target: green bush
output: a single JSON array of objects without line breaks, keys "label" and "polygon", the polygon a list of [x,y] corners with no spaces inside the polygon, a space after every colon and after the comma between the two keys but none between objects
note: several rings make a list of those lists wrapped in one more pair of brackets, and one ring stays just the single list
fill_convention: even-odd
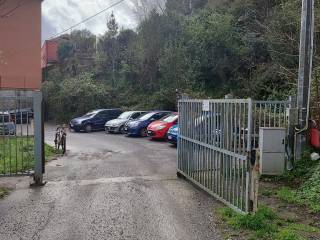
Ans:
[{"label": "green bush", "polygon": [[63,81],[59,84],[55,84],[51,82],[44,83],[43,88],[46,103],[49,114],[49,118],[61,122],[65,122],[76,116],[82,115],[91,110],[101,108],[113,108],[117,106],[113,92],[109,87],[102,83],[94,80],[92,74],[82,74],[75,78],[69,78]]}]

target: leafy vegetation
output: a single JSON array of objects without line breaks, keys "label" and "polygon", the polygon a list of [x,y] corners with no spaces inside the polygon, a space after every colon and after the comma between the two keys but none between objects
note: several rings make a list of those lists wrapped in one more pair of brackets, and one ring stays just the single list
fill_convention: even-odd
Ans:
[{"label": "leafy vegetation", "polygon": [[273,189],[261,189],[262,195],[267,196],[276,196],[280,199],[285,201],[289,203],[307,207],[313,212],[320,213],[320,161],[311,161],[310,156],[311,150],[306,150],[303,155],[301,160],[295,163],[295,167],[290,171],[286,171],[283,175],[274,177],[262,177],[262,181],[274,183],[276,187]]},{"label": "leafy vegetation", "polygon": [[[93,108],[108,107],[120,107],[134,109],[163,109],[174,110],[176,106],[176,90],[191,97],[204,98],[219,98],[231,93],[238,98],[251,97],[257,99],[285,99],[290,94],[295,93],[297,79],[301,1],[297,0],[225,0],[192,0],[190,5],[188,1],[168,0],[165,7],[160,9],[147,9],[148,14],[142,13],[141,21],[136,30],[120,29],[116,20],[116,16],[112,14],[106,24],[106,33],[97,40],[95,36],[87,30],[75,31],[59,38],[59,53],[60,63],[57,67],[47,70],[43,87],[46,99],[49,118],[65,122],[72,116],[85,112]],[[316,32],[319,33],[319,19],[316,18]],[[318,50],[315,59],[316,65],[320,56]],[[319,2],[316,2],[317,17],[319,10]]]},{"label": "leafy vegetation", "polygon": [[320,164],[318,164],[317,167],[312,170],[312,173],[310,177],[306,181],[302,183],[300,187],[292,189],[292,188],[287,187],[283,187],[277,191],[277,196],[281,199],[287,201],[287,202],[306,206],[310,209],[315,212],[320,212]]},{"label": "leafy vegetation", "polygon": [[298,223],[294,223],[285,219],[280,218],[275,212],[270,209],[263,206],[259,208],[256,214],[241,215],[235,212],[231,209],[226,207],[219,209],[219,213],[223,220],[229,225],[235,229],[239,230],[240,229],[248,231],[248,239],[263,239],[286,240],[303,240],[310,239],[307,237],[319,236],[320,232],[320,229],[318,228],[303,224]]}]

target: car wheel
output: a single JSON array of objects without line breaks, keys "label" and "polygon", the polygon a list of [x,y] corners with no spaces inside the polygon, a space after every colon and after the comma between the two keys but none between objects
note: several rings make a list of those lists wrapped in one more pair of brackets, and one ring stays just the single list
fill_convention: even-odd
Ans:
[{"label": "car wheel", "polygon": [[140,130],[140,134],[142,137],[146,137],[147,135],[147,130],[148,129],[144,128]]},{"label": "car wheel", "polygon": [[119,132],[122,134],[125,134],[126,132],[124,126],[122,126],[119,128]]},{"label": "car wheel", "polygon": [[85,125],[85,131],[86,133],[90,133],[92,130],[92,126],[90,124],[86,124],[88,125]]}]

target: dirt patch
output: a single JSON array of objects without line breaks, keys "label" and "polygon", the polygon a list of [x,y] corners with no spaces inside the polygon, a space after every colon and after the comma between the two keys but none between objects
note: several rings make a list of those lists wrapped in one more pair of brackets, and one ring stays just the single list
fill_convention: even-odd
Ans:
[{"label": "dirt patch", "polygon": [[[281,183],[277,183],[271,182],[261,181],[260,184],[259,204],[267,206],[272,209],[282,218],[286,220],[315,227],[320,228],[320,213],[315,213],[311,211],[311,210],[304,206],[295,204],[291,204],[282,200],[277,197],[277,190],[283,186]],[[320,239],[320,235],[317,235],[318,239]]]}]

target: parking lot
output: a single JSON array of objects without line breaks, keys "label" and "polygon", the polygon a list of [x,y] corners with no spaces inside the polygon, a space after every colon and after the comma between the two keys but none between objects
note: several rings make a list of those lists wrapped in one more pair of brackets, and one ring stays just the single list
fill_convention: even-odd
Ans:
[{"label": "parking lot", "polygon": [[[214,199],[185,181],[176,178],[176,149],[165,142],[151,141],[146,138],[127,137],[117,134],[106,134],[101,131],[91,133],[68,133],[67,140],[67,155],[47,164],[46,173],[47,185],[40,189],[31,189],[26,185],[20,184],[17,190],[8,197],[0,202],[0,239],[129,239],[193,239],[222,239],[215,227],[213,209],[219,205]],[[52,144],[54,136],[54,126],[46,125],[46,142]]]}]

